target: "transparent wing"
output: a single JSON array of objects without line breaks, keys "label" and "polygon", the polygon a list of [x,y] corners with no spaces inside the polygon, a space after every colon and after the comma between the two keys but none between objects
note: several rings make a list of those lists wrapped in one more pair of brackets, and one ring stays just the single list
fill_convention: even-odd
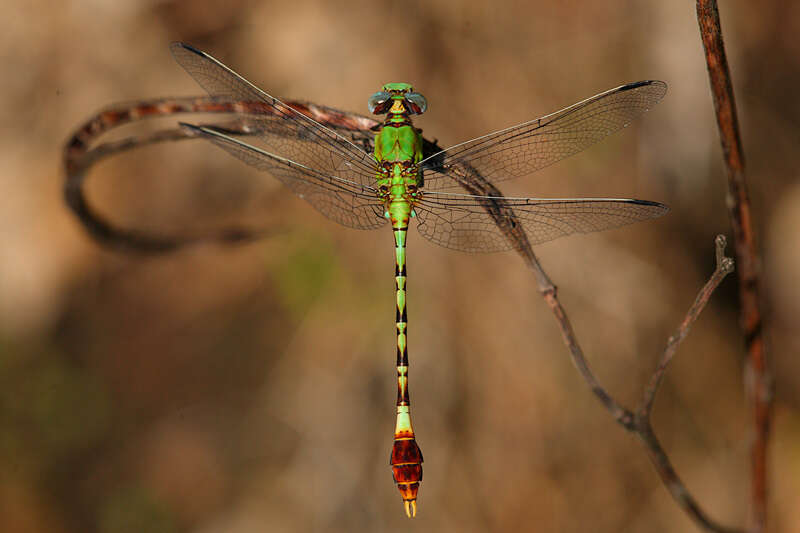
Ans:
[{"label": "transparent wing", "polygon": [[583,150],[629,124],[634,119],[648,110],[664,97],[667,89],[665,82],[649,80],[625,85],[605,92],[546,116],[527,122],[450,147],[426,158],[421,162],[426,187],[436,190],[451,190],[457,188],[458,184],[449,179],[450,170],[457,165],[469,166],[492,182],[498,182],[526,175]]},{"label": "transparent wing", "polygon": [[[184,43],[176,42],[171,45],[172,53],[177,62],[212,96],[227,101],[242,102],[240,111],[244,117],[243,121],[265,144],[268,152],[332,176],[367,186],[374,184],[376,165],[373,156],[346,138],[264,92],[211,56]],[[247,106],[247,102],[260,102],[260,106]]]},{"label": "transparent wing", "polygon": [[428,240],[444,247],[467,252],[494,252],[521,248],[525,240],[534,245],[575,233],[585,233],[605,230],[664,215],[670,209],[661,203],[630,199],[593,199],[589,198],[557,199],[511,198],[500,196],[480,196],[426,191],[415,207],[418,231]]},{"label": "transparent wing", "polygon": [[260,149],[208,127],[202,127],[181,123],[182,126],[194,134],[205,138],[247,164],[263,171],[269,172],[300,197],[306,200],[321,213],[327,217],[343,225],[357,229],[374,229],[384,225],[387,221],[383,215],[384,209],[378,198],[376,189],[333,175],[325,173]]}]

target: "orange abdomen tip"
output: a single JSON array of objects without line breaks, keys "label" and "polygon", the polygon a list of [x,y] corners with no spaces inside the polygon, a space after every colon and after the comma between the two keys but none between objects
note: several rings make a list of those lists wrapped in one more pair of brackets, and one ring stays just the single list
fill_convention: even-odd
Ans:
[{"label": "orange abdomen tip", "polygon": [[422,465],[423,459],[422,454],[414,438],[403,438],[394,440],[390,461],[394,479],[402,496],[407,516],[412,517],[416,516],[416,502],[419,486],[422,479]]}]

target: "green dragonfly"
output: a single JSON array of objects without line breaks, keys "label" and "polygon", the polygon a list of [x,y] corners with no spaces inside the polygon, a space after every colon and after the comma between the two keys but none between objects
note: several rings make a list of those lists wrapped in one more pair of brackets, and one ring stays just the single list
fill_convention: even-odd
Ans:
[{"label": "green dragonfly", "polygon": [[432,153],[425,153],[422,136],[410,119],[427,111],[427,100],[408,83],[389,83],[367,100],[371,113],[387,117],[375,128],[374,141],[360,145],[256,87],[210,55],[182,43],[172,43],[171,50],[176,60],[211,96],[222,102],[232,102],[241,122],[264,146],[246,143],[218,127],[181,124],[191,134],[206,139],[247,164],[271,174],[325,216],[347,227],[368,230],[390,225],[394,235],[395,254],[397,403],[395,431],[390,464],[408,516],[415,517],[418,488],[422,479],[422,455],[412,426],[408,386],[406,233],[413,218],[420,235],[443,247],[469,252],[496,252],[545,242],[568,234],[598,231],[664,215],[669,209],[661,203],[630,199],[584,198],[550,199],[504,197],[492,183],[524,176],[580,151],[625,126],[659,101],[667,90],[662,81],[642,81],[615,88],[551,114]]}]

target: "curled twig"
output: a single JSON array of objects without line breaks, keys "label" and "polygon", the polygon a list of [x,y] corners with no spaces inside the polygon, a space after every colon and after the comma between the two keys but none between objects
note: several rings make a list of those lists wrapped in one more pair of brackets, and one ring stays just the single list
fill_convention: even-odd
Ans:
[{"label": "curled twig", "polygon": [[[274,232],[256,228],[233,226],[216,231],[189,235],[164,235],[116,226],[96,210],[86,199],[85,180],[92,167],[102,160],[126,151],[163,142],[172,142],[197,138],[192,131],[180,128],[169,128],[112,142],[98,143],[99,138],[113,129],[136,122],[157,118],[173,117],[182,114],[201,114],[207,117],[228,116],[227,120],[208,125],[234,136],[247,136],[256,134],[252,123],[241,118],[243,110],[264,115],[275,111],[263,102],[238,102],[222,101],[209,97],[180,97],[151,99],[113,104],[98,112],[78,127],[67,140],[63,153],[65,174],[64,191],[65,201],[93,239],[110,248],[121,250],[148,253],[160,253],[172,251],[185,246],[202,242],[239,243],[261,238]],[[286,101],[288,106],[345,135],[352,137],[354,142],[361,142],[364,136],[371,134],[370,128],[377,124],[373,119],[323,106],[296,101]],[[436,144],[426,140],[426,148],[437,149]]]}]

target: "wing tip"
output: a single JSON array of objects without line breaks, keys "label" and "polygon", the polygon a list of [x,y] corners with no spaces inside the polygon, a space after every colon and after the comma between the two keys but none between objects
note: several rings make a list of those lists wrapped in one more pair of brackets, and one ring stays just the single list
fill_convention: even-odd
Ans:
[{"label": "wing tip", "polygon": [[643,80],[626,84],[618,88],[618,91],[622,92],[637,89],[643,87],[651,87],[657,90],[657,101],[661,99],[667,94],[668,86],[666,82],[659,80]]},{"label": "wing tip", "polygon": [[179,127],[185,131],[194,135],[197,135],[206,133],[203,127],[188,123],[179,121],[178,123]]},{"label": "wing tip", "polygon": [[646,200],[631,199],[630,202],[635,204],[654,208],[654,217],[658,217],[662,216],[666,214],[670,211],[670,207],[665,204],[658,202]]},{"label": "wing tip", "polygon": [[169,47],[172,54],[174,57],[178,53],[185,51],[202,57],[206,55],[205,53],[198,49],[184,42],[178,41],[174,41],[170,43]]},{"label": "wing tip", "polygon": [[642,80],[640,81],[634,82],[626,84],[620,87],[620,91],[630,90],[644,86],[653,86],[662,87],[666,89],[667,85],[666,82],[659,80]]}]

